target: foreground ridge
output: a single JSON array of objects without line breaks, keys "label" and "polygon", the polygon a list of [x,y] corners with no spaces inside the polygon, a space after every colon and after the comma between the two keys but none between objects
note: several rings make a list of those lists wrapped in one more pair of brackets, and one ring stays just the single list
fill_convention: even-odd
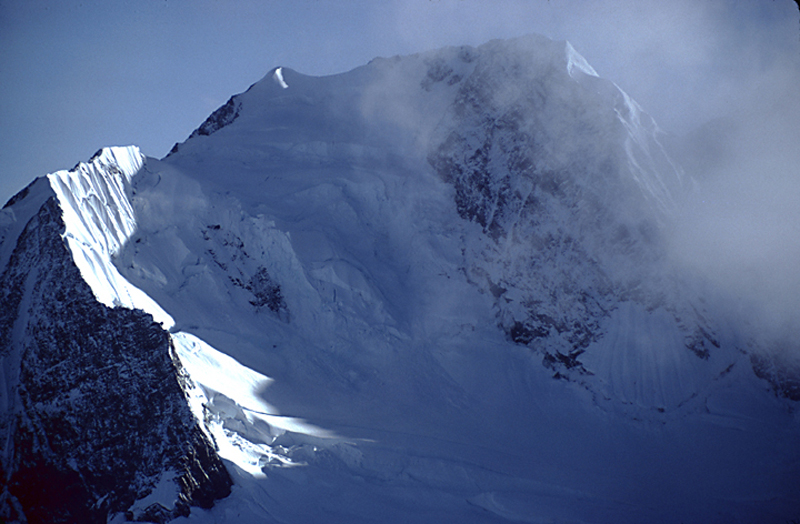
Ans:
[{"label": "foreground ridge", "polygon": [[[213,500],[230,494],[231,479],[210,442],[196,423],[186,401],[169,334],[147,314],[137,309],[111,308],[98,302],[77,268],[64,241],[63,207],[50,188],[38,183],[37,191],[45,195],[29,195],[28,200],[47,198],[21,232],[0,279],[0,296],[4,305],[0,320],[0,336],[4,374],[4,409],[0,426],[6,446],[0,471],[4,481],[2,516],[6,520],[24,519],[28,522],[105,522],[117,512],[132,520],[161,523],[189,512],[190,506],[211,507]],[[60,179],[79,181],[78,169]],[[24,201],[10,209],[14,210],[28,204]],[[118,164],[103,165],[119,170]]]}]

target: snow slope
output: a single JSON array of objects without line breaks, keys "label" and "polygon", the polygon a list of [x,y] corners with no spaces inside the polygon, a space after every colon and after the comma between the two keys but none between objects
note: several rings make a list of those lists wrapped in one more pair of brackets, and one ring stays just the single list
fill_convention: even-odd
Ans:
[{"label": "snow slope", "polygon": [[[663,268],[658,232],[690,184],[660,148],[658,128],[624,92],[598,77],[570,45],[533,37],[474,48],[452,48],[410,57],[380,59],[346,74],[314,79],[280,67],[227,104],[164,161],[146,165],[162,179],[141,184],[142,201],[176,200],[166,179],[191,178],[192,219],[142,221],[140,239],[118,259],[120,269],[175,316],[178,325],[273,380],[260,394],[277,411],[307,420],[337,438],[318,440],[288,432],[276,439],[296,468],[265,465],[260,482],[243,475],[236,487],[244,500],[270,500],[242,506],[235,496],[216,507],[207,518],[246,521],[267,511],[277,521],[379,521],[462,522],[466,521],[691,522],[757,522],[796,512],[797,456],[791,443],[798,427],[791,403],[765,394],[736,335],[697,299],[699,293]],[[255,307],[247,284],[263,267],[279,287],[285,308]],[[514,337],[514,320],[532,330],[530,302],[554,319],[545,338]],[[569,329],[558,334],[559,323],[578,322],[594,331],[570,368],[574,348]],[[443,143],[449,167],[463,173],[491,173],[488,189],[440,172]],[[500,234],[494,239],[491,220],[468,212],[486,195]],[[502,215],[492,185],[506,176],[510,185]],[[152,258],[165,251],[191,254],[167,265]],[[160,286],[142,276],[157,270],[167,278]],[[486,163],[470,171],[484,145]],[[446,142],[455,132],[459,148]]]},{"label": "snow slope", "polygon": [[186,378],[187,403],[234,478],[232,495],[175,522],[782,522],[800,516],[800,422],[794,402],[773,394],[769,383],[757,377],[733,321],[720,317],[711,298],[665,264],[659,230],[668,224],[676,202],[692,185],[660,148],[658,127],[623,91],[601,78],[569,44],[531,37],[380,60],[339,76],[313,78],[279,67],[219,109],[164,160],[145,158],[134,148],[110,148],[78,170],[48,176],[64,213],[67,246],[98,301],[110,306],[142,308],[167,329]]}]

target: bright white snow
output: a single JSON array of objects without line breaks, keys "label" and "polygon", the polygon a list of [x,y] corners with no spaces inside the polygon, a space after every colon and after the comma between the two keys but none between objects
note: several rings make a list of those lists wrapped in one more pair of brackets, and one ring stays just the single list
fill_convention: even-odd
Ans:
[{"label": "bright white snow", "polygon": [[292,465],[292,460],[284,456],[271,445],[276,439],[287,431],[324,438],[334,437],[331,433],[306,423],[300,419],[282,416],[260,396],[271,383],[271,379],[242,365],[234,359],[216,350],[193,335],[179,332],[172,335],[176,351],[182,364],[195,384],[189,395],[190,405],[197,419],[205,422],[204,428],[219,446],[218,455],[256,477],[264,477],[262,469],[265,465],[276,461],[284,465]]},{"label": "bright white snow", "polygon": [[135,146],[105,148],[88,163],[81,163],[71,171],[61,171],[48,175],[48,180],[59,201],[66,229],[64,236],[77,267],[99,301],[109,307],[116,306],[141,309],[153,315],[154,319],[168,329],[174,325],[171,317],[147,295],[124,279],[113,264],[112,259],[136,230],[136,220],[130,202],[131,179],[142,167],[145,158]]},{"label": "bright white snow", "polygon": [[281,87],[285,89],[289,87],[286,83],[283,78],[282,72],[282,68],[278,67],[280,68],[275,69],[274,73],[274,77],[276,81]]}]

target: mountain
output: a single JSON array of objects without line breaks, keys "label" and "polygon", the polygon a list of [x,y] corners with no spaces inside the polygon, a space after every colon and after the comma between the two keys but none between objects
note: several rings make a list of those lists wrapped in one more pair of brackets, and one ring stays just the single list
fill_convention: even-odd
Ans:
[{"label": "mountain", "polygon": [[0,219],[2,406],[2,518],[32,522],[698,522],[780,522],[800,516],[800,463],[797,377],[756,329],[745,328],[714,288],[672,262],[668,233],[695,184],[665,153],[659,128],[627,94],[598,75],[568,43],[532,37],[381,59],[344,74],[316,78],[280,66],[220,108],[162,161],[146,157],[135,147],[105,148],[87,163],[37,179],[4,207]]},{"label": "mountain", "polygon": [[[102,192],[85,195],[88,199],[102,197],[92,207],[99,215],[70,216],[63,199],[76,194],[54,190],[55,178],[37,180],[25,191],[21,201],[6,208],[5,218],[16,245],[3,244],[5,267],[0,294],[5,308],[2,315],[3,399],[2,427],[3,437],[4,519],[27,518],[27,522],[105,522],[107,514],[126,511],[130,517],[160,523],[178,515],[188,515],[190,505],[210,507],[214,499],[230,493],[230,476],[185,401],[183,375],[168,333],[143,310],[107,306],[97,300],[74,260],[76,242],[82,242],[87,256],[101,247],[91,241],[98,237],[75,238],[76,228],[65,227],[65,220],[97,220],[90,227],[109,223],[121,227],[118,186],[97,184],[91,188]],[[133,170],[122,171],[109,151],[65,176],[65,184],[94,179],[121,183]],[[162,491],[168,503],[151,506],[147,501]],[[98,174],[92,167],[109,171]]]}]

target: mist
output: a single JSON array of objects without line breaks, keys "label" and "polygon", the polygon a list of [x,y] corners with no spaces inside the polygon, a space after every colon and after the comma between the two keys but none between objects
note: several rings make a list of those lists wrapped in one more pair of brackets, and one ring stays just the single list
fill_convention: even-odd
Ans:
[{"label": "mist", "polygon": [[796,147],[800,121],[800,103],[796,94],[800,79],[797,69],[776,67],[763,72],[741,96],[728,114],[705,124],[685,136],[673,153],[696,182],[696,188],[686,199],[671,240],[671,254],[683,268],[713,284],[727,302],[754,331],[753,336],[782,339],[800,335],[800,164],[800,148]]},{"label": "mist", "polygon": [[663,143],[675,161],[693,182],[693,188],[679,203],[680,214],[668,233],[669,257],[687,278],[707,283],[733,318],[747,322],[754,337],[783,338],[800,334],[800,148],[796,145],[800,132],[800,11],[791,0],[772,2],[619,1],[612,4],[574,0],[543,2],[504,0],[490,11],[476,7],[474,2],[435,2],[396,2],[393,7],[398,36],[411,48],[428,49],[448,43],[478,45],[492,38],[535,31],[556,40],[568,40],[602,77],[615,82],[653,116],[664,133]]}]

